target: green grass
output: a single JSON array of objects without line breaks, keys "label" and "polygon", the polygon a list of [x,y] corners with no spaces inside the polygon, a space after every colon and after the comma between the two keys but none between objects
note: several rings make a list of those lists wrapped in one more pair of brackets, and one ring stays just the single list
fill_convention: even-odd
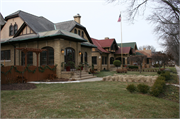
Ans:
[{"label": "green grass", "polygon": [[1,91],[1,117],[4,118],[126,118],[179,118],[179,103],[147,95],[136,93],[130,93],[125,89],[128,83],[116,82],[88,82],[86,83],[59,84],[41,84],[37,85],[37,89],[20,91]]},{"label": "green grass", "polygon": [[116,71],[99,71],[101,72],[97,72],[97,74],[93,74],[98,77],[102,77],[106,76],[111,75],[111,76],[115,74],[119,74],[120,76],[120,74],[125,75],[139,75],[152,76],[158,75],[157,72],[141,72],[141,73],[138,71],[129,71],[126,73],[116,73]]}]

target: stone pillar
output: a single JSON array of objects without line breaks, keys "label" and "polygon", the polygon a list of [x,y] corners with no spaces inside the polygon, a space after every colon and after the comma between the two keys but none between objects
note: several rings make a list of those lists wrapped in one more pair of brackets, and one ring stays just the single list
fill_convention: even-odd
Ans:
[{"label": "stone pillar", "polygon": [[61,78],[61,59],[60,59],[62,52],[61,54],[60,40],[59,39],[55,39],[54,42],[54,65],[58,64],[57,65],[56,70],[57,77],[60,78]]},{"label": "stone pillar", "polygon": [[97,65],[98,69],[97,67],[98,71],[102,70],[102,56],[100,55],[98,55],[97,60]]},{"label": "stone pillar", "polygon": [[110,59],[111,55],[109,54],[107,54],[107,70],[110,70]]}]

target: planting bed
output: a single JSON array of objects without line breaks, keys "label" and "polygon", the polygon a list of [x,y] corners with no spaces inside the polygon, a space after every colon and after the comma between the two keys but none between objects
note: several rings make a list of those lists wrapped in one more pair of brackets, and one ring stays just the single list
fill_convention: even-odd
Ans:
[{"label": "planting bed", "polygon": [[28,90],[37,88],[35,84],[31,84],[27,83],[25,84],[19,83],[21,84],[11,84],[1,85],[1,90]]}]

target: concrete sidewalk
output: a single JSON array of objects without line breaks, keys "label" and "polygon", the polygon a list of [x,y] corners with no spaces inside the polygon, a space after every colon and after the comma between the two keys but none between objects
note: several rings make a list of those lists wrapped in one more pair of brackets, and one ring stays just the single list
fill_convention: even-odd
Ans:
[{"label": "concrete sidewalk", "polygon": [[41,84],[50,84],[61,83],[65,84],[63,83],[78,83],[85,82],[89,82],[102,81],[102,78],[98,77],[94,78],[86,79],[83,80],[75,81],[70,81],[56,82],[29,82],[27,83]]}]

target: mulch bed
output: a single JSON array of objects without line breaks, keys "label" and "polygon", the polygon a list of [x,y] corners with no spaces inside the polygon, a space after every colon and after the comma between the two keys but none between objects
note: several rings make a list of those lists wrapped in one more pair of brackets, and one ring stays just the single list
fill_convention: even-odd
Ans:
[{"label": "mulch bed", "polygon": [[37,88],[35,84],[25,83],[22,84],[22,83],[18,84],[11,84],[1,85],[1,90],[28,90]]}]

